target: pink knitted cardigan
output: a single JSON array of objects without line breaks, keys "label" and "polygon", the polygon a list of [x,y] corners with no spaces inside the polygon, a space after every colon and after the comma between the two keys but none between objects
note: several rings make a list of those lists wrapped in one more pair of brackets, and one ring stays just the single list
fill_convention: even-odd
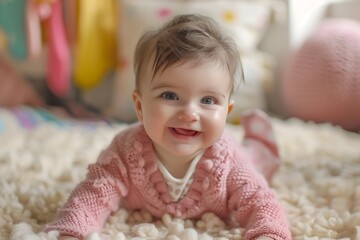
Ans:
[{"label": "pink knitted cardigan", "polygon": [[213,212],[226,221],[232,212],[241,226],[247,228],[245,239],[255,239],[260,236],[266,236],[276,239],[291,239],[288,223],[284,211],[277,200],[273,192],[268,186],[263,177],[258,174],[251,164],[248,156],[240,150],[239,144],[225,133],[213,146],[206,150],[196,168],[195,178],[186,195],[178,202],[173,202],[167,190],[167,185],[157,165],[151,141],[147,135],[142,125],[138,123],[119,133],[113,140],[109,147],[100,154],[97,163],[90,165],[86,179],[75,188],[64,207],[59,211],[56,220],[46,227],[46,231],[57,230],[62,234],[81,238],[93,232],[100,230],[110,214],[118,209],[120,204],[129,209],[145,209],[155,216],[160,217],[166,212],[181,218],[196,218],[207,212]]}]

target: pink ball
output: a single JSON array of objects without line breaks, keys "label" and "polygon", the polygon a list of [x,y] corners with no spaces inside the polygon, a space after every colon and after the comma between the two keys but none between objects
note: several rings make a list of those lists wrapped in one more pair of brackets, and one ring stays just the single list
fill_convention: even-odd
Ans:
[{"label": "pink ball", "polygon": [[285,74],[282,80],[282,95],[285,106],[289,114],[295,117],[316,122],[328,122],[339,125],[348,130],[360,130],[360,23],[350,20],[325,20],[317,29],[304,43],[300,49],[296,52],[285,70]]}]

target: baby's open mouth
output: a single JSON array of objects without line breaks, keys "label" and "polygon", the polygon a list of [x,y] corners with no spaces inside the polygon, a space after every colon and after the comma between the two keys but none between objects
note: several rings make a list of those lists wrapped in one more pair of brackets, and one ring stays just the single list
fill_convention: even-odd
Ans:
[{"label": "baby's open mouth", "polygon": [[172,130],[176,133],[180,135],[189,136],[196,136],[199,132],[195,130],[191,130],[182,128],[172,128]]}]

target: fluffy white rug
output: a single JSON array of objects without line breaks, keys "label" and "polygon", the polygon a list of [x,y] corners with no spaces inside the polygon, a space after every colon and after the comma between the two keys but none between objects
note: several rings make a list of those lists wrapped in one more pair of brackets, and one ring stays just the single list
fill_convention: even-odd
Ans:
[{"label": "fluffy white rug", "polygon": [[[360,239],[360,135],[347,132],[329,125],[317,125],[294,120],[284,121],[274,119],[275,130],[284,161],[273,182],[273,186],[287,211],[294,239]],[[100,125],[93,127],[61,127],[48,124],[43,124],[31,130],[15,128],[0,133],[0,239],[25,240],[56,239],[56,232],[46,234],[41,232],[44,225],[53,219],[57,208],[64,203],[69,193],[84,176],[88,164],[95,161],[99,151],[107,145],[115,133],[123,129],[125,125],[108,126]],[[228,229],[221,221],[211,214],[205,214],[201,220],[195,221],[174,219],[166,215],[161,219],[154,219],[145,212],[130,212],[120,209],[115,215],[110,217],[102,232],[94,233],[87,238],[92,240],[105,239],[166,239],[170,240],[183,239],[240,239],[244,229]],[[229,126],[240,141],[243,131],[237,126]]]}]

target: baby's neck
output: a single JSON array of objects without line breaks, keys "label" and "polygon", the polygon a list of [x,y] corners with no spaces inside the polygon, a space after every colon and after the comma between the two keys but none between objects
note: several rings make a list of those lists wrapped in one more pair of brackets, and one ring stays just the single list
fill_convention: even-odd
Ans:
[{"label": "baby's neck", "polygon": [[171,155],[166,154],[162,154],[159,152],[155,150],[155,152],[159,160],[173,177],[180,179],[184,177],[192,161],[199,153],[194,154],[193,156],[183,157],[179,157]]},{"label": "baby's neck", "polygon": [[158,156],[159,159],[164,166],[169,172],[173,177],[180,179],[184,177],[190,165],[193,158],[186,159],[182,158],[173,157],[172,159],[162,159],[162,157]]}]

